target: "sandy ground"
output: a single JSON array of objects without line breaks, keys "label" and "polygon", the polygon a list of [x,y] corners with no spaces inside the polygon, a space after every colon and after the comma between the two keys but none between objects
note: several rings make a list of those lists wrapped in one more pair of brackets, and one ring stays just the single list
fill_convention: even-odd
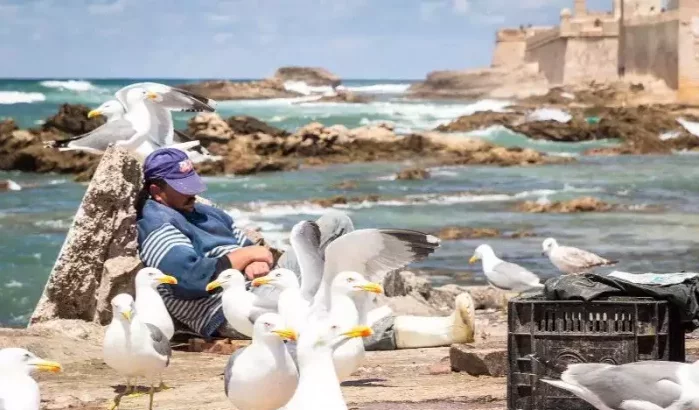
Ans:
[{"label": "sandy ground", "polygon": [[[451,372],[448,359],[449,347],[375,352],[368,352],[366,362],[343,386],[343,393],[350,409],[382,410],[386,409],[425,410],[460,409],[467,408],[476,410],[505,409],[506,381],[504,377],[474,377],[467,374]],[[101,328],[87,324],[87,331],[71,330],[68,337],[64,334],[55,335],[55,330],[0,330],[0,346],[23,346],[45,358],[61,361],[65,369],[60,374],[38,374],[42,397],[42,409],[50,410],[77,409],[86,410],[107,409],[115,395],[124,388],[124,379],[103,363],[101,356]],[[164,376],[166,382],[172,389],[156,393],[153,408],[177,410],[204,410],[233,409],[223,390],[223,369],[228,359],[226,355],[175,351],[171,364]],[[476,347],[505,347],[505,329],[502,313],[478,311]],[[127,397],[122,400],[120,410],[145,409],[148,405],[148,395],[138,397]],[[146,392],[146,386],[141,386],[141,391]]]}]

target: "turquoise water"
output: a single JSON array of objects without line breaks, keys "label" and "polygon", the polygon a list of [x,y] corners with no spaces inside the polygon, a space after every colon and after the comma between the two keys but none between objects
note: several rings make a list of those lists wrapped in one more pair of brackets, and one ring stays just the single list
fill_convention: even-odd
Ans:
[{"label": "turquoise water", "polygon": [[[400,227],[431,232],[450,225],[497,228],[507,233],[523,229],[532,231],[536,236],[518,239],[496,238],[487,240],[503,258],[521,264],[547,278],[557,273],[541,253],[541,240],[554,235],[563,243],[582,247],[622,261],[617,268],[633,272],[695,270],[699,256],[693,249],[699,225],[699,172],[695,155],[676,155],[672,156],[578,157],[578,163],[555,166],[527,167],[449,167],[432,169],[432,178],[424,181],[393,181],[392,175],[407,164],[382,163],[360,164],[241,177],[223,176],[206,178],[209,188],[206,196],[223,206],[243,225],[261,226],[264,235],[278,246],[285,247],[289,228],[299,220],[316,218],[324,211],[306,200],[343,193],[349,195],[378,194],[386,198],[378,203],[353,204],[346,208],[358,227]],[[0,295],[0,325],[21,326],[25,323],[39,297],[86,187],[62,175],[41,175],[9,172],[0,174],[0,179],[11,179],[27,187],[21,191],[0,193]],[[477,109],[499,109],[503,102],[453,103],[405,100],[398,89],[405,83],[379,81],[348,82],[348,86],[384,90],[376,103],[359,105],[309,103],[307,98],[269,101],[221,102],[220,111],[225,115],[250,114],[290,130],[314,120],[355,126],[376,121],[391,121],[401,130],[424,130]],[[26,127],[54,113],[58,105],[64,101],[98,105],[116,89],[130,81],[92,81],[85,83],[61,83],[73,89],[63,89],[41,85],[42,80],[0,81],[0,116],[16,117]],[[415,266],[430,273],[434,283],[485,284],[479,265],[468,265],[467,260],[482,240],[445,241],[435,255]],[[564,199],[588,195],[636,207],[663,206],[661,212],[625,212],[578,214],[522,214],[511,209],[518,200]],[[589,148],[615,144],[611,142],[568,144],[534,141],[498,128],[474,133],[501,145],[530,147],[557,155],[574,156]],[[20,98],[7,92],[29,93],[22,98],[42,93],[44,101],[8,104],[10,97]],[[343,192],[331,187],[345,180],[357,180],[359,189]],[[184,81],[158,81],[174,84]]]}]

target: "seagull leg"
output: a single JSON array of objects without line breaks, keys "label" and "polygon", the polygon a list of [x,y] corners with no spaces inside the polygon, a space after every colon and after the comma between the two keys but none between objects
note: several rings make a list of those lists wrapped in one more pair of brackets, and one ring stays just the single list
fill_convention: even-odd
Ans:
[{"label": "seagull leg", "polygon": [[136,380],[132,386],[131,384],[131,389],[126,393],[126,397],[134,398],[136,397],[140,397],[145,395],[146,394],[138,391],[137,381],[137,377]]},{"label": "seagull leg", "polygon": [[160,384],[156,390],[157,392],[168,390],[173,388],[171,387],[170,387],[165,384],[161,374],[160,380]]},{"label": "seagull leg", "polygon": [[151,382],[149,394],[150,394],[149,406],[149,410],[152,410],[153,406],[153,399],[155,391],[155,389],[152,383]]}]

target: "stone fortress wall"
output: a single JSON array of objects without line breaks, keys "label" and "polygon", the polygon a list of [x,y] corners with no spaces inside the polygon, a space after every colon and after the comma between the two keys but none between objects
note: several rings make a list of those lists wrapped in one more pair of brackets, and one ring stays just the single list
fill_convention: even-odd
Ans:
[{"label": "stone fortress wall", "polygon": [[678,99],[686,102],[699,101],[699,0],[667,0],[664,8],[664,0],[612,0],[611,12],[588,11],[585,0],[573,0],[573,9],[562,9],[560,16],[560,25],[553,27],[533,27],[507,28],[498,31],[492,65],[514,67],[523,63],[538,64],[538,68],[551,85],[615,81],[627,76],[651,76],[664,81],[668,87],[677,91]]}]

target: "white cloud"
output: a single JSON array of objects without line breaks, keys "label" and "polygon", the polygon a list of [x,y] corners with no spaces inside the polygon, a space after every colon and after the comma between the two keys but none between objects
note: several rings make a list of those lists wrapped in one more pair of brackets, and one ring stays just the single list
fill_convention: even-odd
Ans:
[{"label": "white cloud", "polygon": [[119,14],[124,11],[126,4],[126,0],[115,0],[111,2],[103,2],[91,4],[88,7],[88,12],[91,14],[100,15],[115,14]]},{"label": "white cloud", "polygon": [[431,21],[438,12],[447,5],[442,1],[437,1],[432,0],[420,2],[419,7],[420,18],[424,21]]},{"label": "white cloud", "polygon": [[470,0],[452,0],[452,8],[455,13],[460,14],[466,14],[470,11],[471,7]]},{"label": "white cloud", "polygon": [[213,37],[213,41],[218,44],[222,44],[227,42],[229,40],[235,36],[231,33],[216,33]]},{"label": "white cloud", "polygon": [[232,23],[238,21],[238,17],[234,15],[228,14],[220,14],[210,13],[206,15],[207,20],[215,24],[221,24]]}]

